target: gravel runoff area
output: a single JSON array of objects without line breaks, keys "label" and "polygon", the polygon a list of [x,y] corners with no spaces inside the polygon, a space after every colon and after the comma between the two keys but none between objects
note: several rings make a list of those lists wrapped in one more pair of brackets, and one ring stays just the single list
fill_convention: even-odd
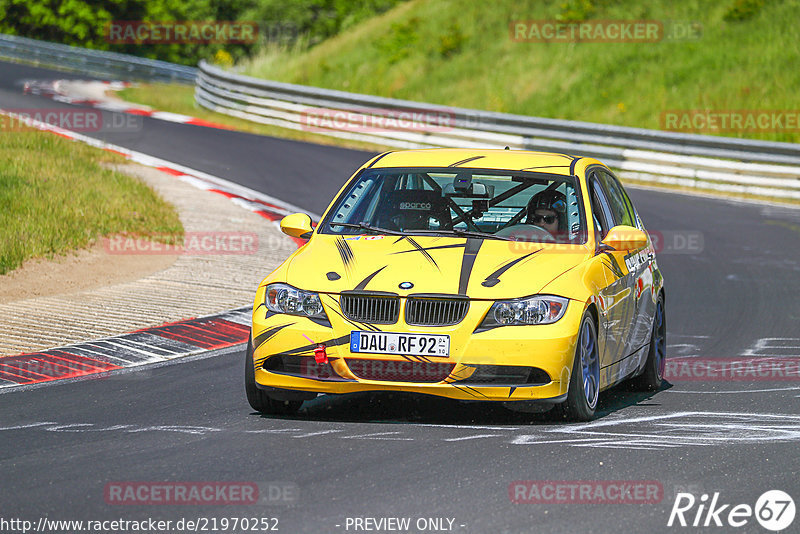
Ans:
[{"label": "gravel runoff area", "polygon": [[[281,232],[277,224],[244,209],[222,195],[199,189],[164,172],[134,164],[124,164],[116,168],[143,180],[176,207],[185,230],[187,252],[180,254],[171,266],[139,279],[62,294],[54,286],[53,295],[28,298],[0,304],[0,356],[36,351],[106,337],[179,320],[207,315],[233,308],[251,305],[257,284],[298,246]],[[148,242],[130,239],[105,240],[99,253],[117,256],[110,266],[119,260],[118,254],[134,255],[164,253]]]}]

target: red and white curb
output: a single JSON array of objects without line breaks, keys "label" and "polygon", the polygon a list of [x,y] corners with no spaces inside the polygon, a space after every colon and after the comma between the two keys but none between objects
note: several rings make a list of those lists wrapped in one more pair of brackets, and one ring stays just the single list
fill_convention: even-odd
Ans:
[{"label": "red and white curb", "polygon": [[84,95],[93,91],[77,91],[78,95],[73,93],[75,87],[82,84],[103,87],[101,93],[108,90],[119,90],[131,86],[130,82],[83,80],[66,80],[44,81],[30,80],[25,82],[23,89],[24,93],[45,97],[60,102],[77,105],[87,106],[106,111],[126,113],[139,116],[145,116],[164,121],[227,130],[235,130],[232,127],[186,115],[155,110],[148,107],[110,98],[88,98]]},{"label": "red and white curb", "polygon": [[[202,319],[192,319],[100,340],[33,353],[10,356],[0,358],[0,388],[4,388],[84,376],[196,354],[245,342],[250,332],[250,307],[244,307]],[[15,113],[0,109],[0,114],[5,114],[28,126],[121,155],[131,161],[160,170],[198,188],[225,196],[238,205],[263,217],[278,226],[281,218],[292,213],[308,211],[265,194],[201,171],[102,141]],[[291,238],[301,247],[306,240]],[[310,214],[313,220],[320,220],[318,215]]]},{"label": "red and white curb", "polygon": [[250,333],[251,307],[243,307],[211,316],[180,321],[108,338],[36,352],[0,358],[0,389],[22,386],[93,375],[105,375],[112,371],[194,355],[211,350],[220,349],[246,342]]},{"label": "red and white curb", "polygon": [[[48,131],[65,138],[81,142],[122,156],[134,162],[163,171],[198,188],[225,196],[236,204],[273,222],[279,227],[278,221],[285,216],[294,213],[308,211],[268,195],[204,172],[103,141],[8,111],[0,109],[0,112],[28,126],[44,131]],[[306,242],[303,240],[293,238],[299,247]],[[315,214],[309,214],[314,221],[319,220],[320,216]]]}]

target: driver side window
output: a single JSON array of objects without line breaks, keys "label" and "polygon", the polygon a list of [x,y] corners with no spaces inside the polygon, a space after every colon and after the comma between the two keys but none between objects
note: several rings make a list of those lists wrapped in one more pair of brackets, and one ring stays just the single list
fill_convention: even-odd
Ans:
[{"label": "driver side window", "polygon": [[608,195],[594,172],[593,171],[588,180],[590,191],[592,210],[592,216],[594,220],[595,228],[598,232],[602,240],[614,225],[614,220],[608,200]]},{"label": "driver side window", "polygon": [[609,193],[608,198],[610,207],[612,208],[615,218],[616,224],[631,226],[636,227],[636,221],[631,204],[618,182],[608,173],[604,171],[598,171],[605,191]]}]

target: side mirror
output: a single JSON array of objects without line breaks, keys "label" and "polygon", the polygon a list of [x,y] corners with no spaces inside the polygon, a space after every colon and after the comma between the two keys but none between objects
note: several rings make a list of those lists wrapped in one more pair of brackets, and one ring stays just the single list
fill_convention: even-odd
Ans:
[{"label": "side mirror", "polygon": [[648,241],[647,234],[641,230],[630,226],[622,225],[618,225],[611,229],[601,243],[618,251],[631,251],[640,249],[646,246]]},{"label": "side mirror", "polygon": [[309,215],[302,213],[297,213],[286,216],[281,220],[280,225],[282,232],[292,237],[298,238],[309,239],[313,231],[311,224],[311,219]]}]

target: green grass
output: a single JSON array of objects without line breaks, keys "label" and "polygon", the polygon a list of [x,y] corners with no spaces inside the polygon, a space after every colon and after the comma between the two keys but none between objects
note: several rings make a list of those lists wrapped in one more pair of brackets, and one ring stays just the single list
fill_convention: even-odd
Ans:
[{"label": "green grass", "polygon": [[[241,65],[247,74],[263,78],[397,98],[519,114],[659,129],[663,112],[670,110],[797,110],[800,79],[800,0],[723,0],[717,3],[698,0],[542,0],[483,2],[461,2],[454,0],[412,0],[307,50],[269,49]],[[666,40],[654,43],[552,43],[514,42],[508,29],[511,21],[559,18],[679,21],[702,24],[702,36],[695,40]],[[800,142],[800,132],[727,133],[723,135]]]},{"label": "green grass", "polygon": [[0,132],[0,275],[19,267],[26,259],[52,256],[91,246],[99,237],[122,233],[161,238],[166,235],[183,235],[183,228],[174,207],[166,202],[145,184],[124,174],[105,168],[103,164],[124,162],[121,157],[44,132],[14,129]]},{"label": "green grass", "polygon": [[158,110],[187,115],[226,126],[236,130],[257,134],[292,139],[320,144],[375,151],[382,151],[386,149],[382,146],[370,143],[335,138],[302,130],[296,130],[253,122],[206,109],[198,105],[194,99],[194,87],[176,84],[154,83],[150,84],[140,84],[125,89],[118,92],[118,96],[126,101],[146,105]]}]

